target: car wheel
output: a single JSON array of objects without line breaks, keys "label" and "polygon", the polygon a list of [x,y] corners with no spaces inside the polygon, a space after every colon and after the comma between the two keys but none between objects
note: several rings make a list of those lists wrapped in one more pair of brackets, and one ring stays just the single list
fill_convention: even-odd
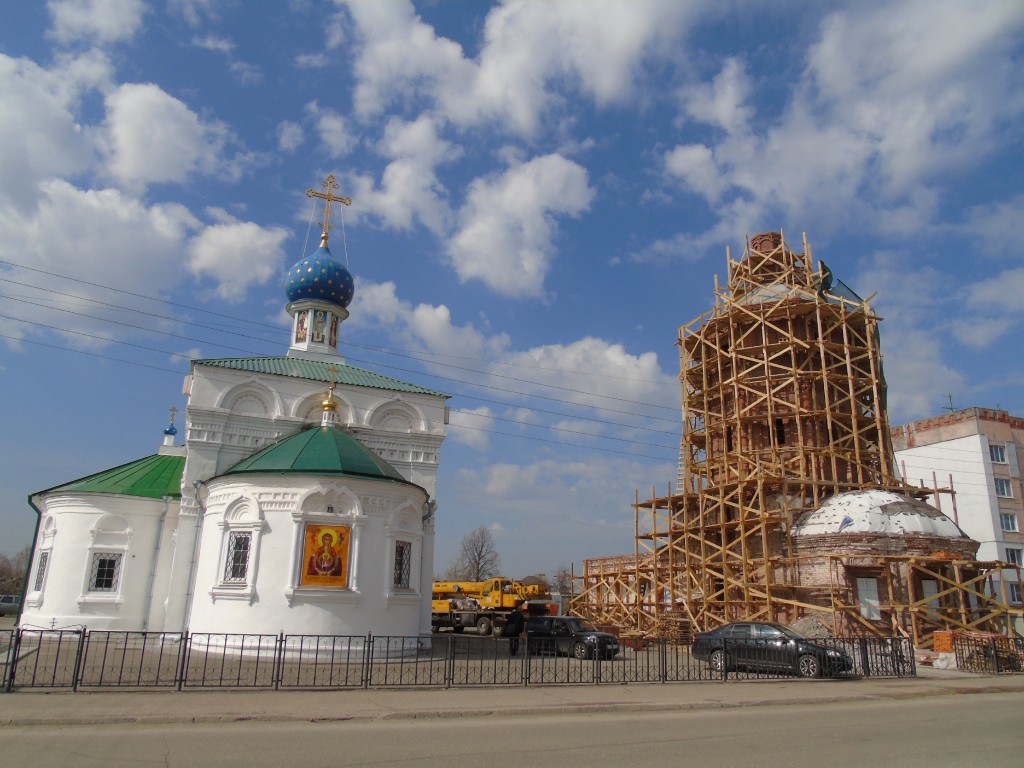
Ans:
[{"label": "car wheel", "polygon": [[488,617],[482,617],[478,619],[476,626],[478,633],[482,636],[490,635],[492,626],[491,621]]},{"label": "car wheel", "polygon": [[803,655],[798,659],[797,666],[798,673],[801,677],[808,678],[815,678],[820,676],[821,672],[821,664],[818,658],[812,655]]},{"label": "car wheel", "polygon": [[712,669],[713,670],[720,673],[727,670],[727,658],[723,650],[714,650],[709,657],[709,662]]},{"label": "car wheel", "polygon": [[578,642],[573,645],[572,652],[574,658],[582,660],[589,658],[589,653],[587,647],[584,643]]}]

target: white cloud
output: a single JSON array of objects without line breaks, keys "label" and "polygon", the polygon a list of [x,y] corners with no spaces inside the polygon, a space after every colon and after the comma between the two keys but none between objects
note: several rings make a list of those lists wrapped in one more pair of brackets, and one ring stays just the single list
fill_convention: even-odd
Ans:
[{"label": "white cloud", "polygon": [[308,117],[314,121],[315,128],[322,144],[333,160],[348,155],[356,145],[357,141],[344,116],[332,109],[320,107],[318,103],[314,101],[307,104],[304,110]]},{"label": "white cloud", "polygon": [[968,288],[968,301],[974,309],[990,314],[1003,312],[1024,313],[1024,266],[1003,271],[998,275],[978,281]]},{"label": "white cloud", "polygon": [[634,100],[642,89],[641,64],[652,55],[666,55],[686,31],[685,21],[702,10],[702,4],[664,0],[626,4],[612,0],[566,0],[554,4],[511,0],[491,9],[485,22],[483,47],[477,61],[468,60],[459,44],[439,36],[417,16],[411,3],[347,3],[363,41],[355,66],[357,76],[356,109],[363,116],[375,115],[397,100],[419,95],[429,99],[438,115],[464,127],[491,120],[526,136],[535,132],[546,108],[564,103],[553,91],[569,82],[599,105]]},{"label": "white cloud", "polygon": [[221,159],[230,138],[227,127],[218,123],[204,123],[183,103],[153,84],[125,84],[107,95],[107,148],[110,175],[131,188],[140,188],[153,183],[182,182],[192,173],[208,174],[228,167]]},{"label": "white cloud", "polygon": [[245,298],[248,288],[253,285],[264,284],[274,275],[277,268],[286,258],[282,245],[289,232],[281,227],[262,227],[252,222],[237,221],[221,210],[208,212],[221,223],[205,227],[188,242],[186,268],[197,277],[210,277],[216,281],[216,295],[223,300],[238,302]]},{"label": "white cloud", "polygon": [[728,134],[736,134],[747,131],[749,122],[754,115],[754,109],[745,103],[752,93],[752,86],[746,74],[743,62],[735,58],[728,58],[720,71],[709,83],[687,87],[681,94],[683,112],[696,121],[721,128]]},{"label": "white cloud", "polygon": [[[685,119],[724,130],[704,145],[683,144],[665,154],[666,171],[712,204],[727,234],[743,230],[753,214],[753,229],[763,228],[765,220],[813,220],[819,236],[842,229],[852,218],[885,234],[912,238],[935,224],[941,198],[934,188],[955,171],[972,168],[1007,140],[1002,134],[1024,114],[1024,93],[1017,86],[1013,49],[1024,27],[1024,5],[1008,3],[973,6],[950,0],[913,0],[826,15],[808,52],[803,76],[794,83],[790,100],[777,114],[754,114],[753,101],[758,95],[738,59],[728,59],[712,82],[683,89],[680,110]],[[648,253],[671,252],[671,239],[648,249]]]},{"label": "white cloud", "polygon": [[207,50],[227,54],[231,54],[235,48],[235,44],[230,40],[212,34],[208,34],[203,36],[194,36],[191,43],[195,46]]},{"label": "white cloud", "polygon": [[678,145],[665,155],[665,167],[668,174],[679,179],[694,191],[713,203],[717,201],[726,187],[726,182],[715,162],[712,151],[703,144]]},{"label": "white cloud", "polygon": [[[149,206],[116,190],[81,190],[63,181],[52,180],[41,183],[38,206],[29,213],[20,213],[11,208],[0,208],[0,238],[10,253],[19,255],[14,261],[71,278],[67,284],[47,279],[43,293],[25,292],[26,303],[10,302],[13,314],[45,324],[107,336],[121,337],[158,322],[150,318],[138,319],[126,312],[95,305],[88,298],[151,311],[151,303],[123,294],[110,294],[99,285],[147,295],[174,288],[182,279],[181,258],[184,240],[199,224],[183,206],[170,204]],[[18,281],[33,282],[39,278],[14,270]],[[77,336],[68,336],[74,346],[96,345]],[[105,318],[123,323],[115,326],[88,316]],[[59,295],[58,291],[85,297],[79,300]],[[84,315],[66,314],[56,308],[69,309]],[[20,336],[28,333],[24,325],[16,327]]]},{"label": "white cloud", "polygon": [[279,150],[286,152],[293,152],[303,143],[305,136],[303,129],[300,124],[290,121],[283,121],[277,126],[278,146]]},{"label": "white cloud", "polygon": [[495,422],[492,411],[488,406],[476,408],[462,408],[451,411],[448,429],[448,435],[454,440],[477,450],[485,450],[490,447],[490,439],[489,432],[494,430]]},{"label": "white cloud", "polygon": [[388,122],[378,149],[385,156],[394,158],[385,168],[378,188],[368,176],[355,179],[355,195],[359,201],[359,215],[378,215],[389,227],[409,230],[417,219],[432,232],[439,236],[447,233],[451,214],[445,198],[445,191],[436,174],[435,165],[458,158],[460,151],[448,142],[439,138],[436,125],[428,116],[422,116],[411,123],[395,119]]},{"label": "white cloud", "polygon": [[224,0],[166,0],[168,8],[179,15],[191,26],[198,26],[207,21],[215,20],[218,16],[218,7]]},{"label": "white cloud", "polygon": [[263,78],[262,71],[259,67],[249,63],[235,60],[229,63],[228,68],[232,75],[243,85],[254,85],[260,83]]},{"label": "white cloud", "polygon": [[83,40],[102,44],[119,42],[131,39],[141,27],[146,7],[141,0],[49,0],[48,7],[53,24],[49,34],[59,43],[66,44]]},{"label": "white cloud", "polygon": [[102,54],[92,52],[84,56],[62,60],[53,70],[47,70],[26,59],[15,59],[0,55],[0,169],[0,199],[26,209],[36,202],[39,181],[58,174],[77,174],[91,167],[95,160],[95,151],[87,129],[79,123],[76,114],[78,103],[84,94],[106,83],[111,74],[109,62]]},{"label": "white cloud", "polygon": [[575,216],[588,208],[593,196],[584,168],[558,155],[547,155],[510,168],[494,179],[478,179],[471,184],[466,203],[459,214],[459,227],[449,243],[449,256],[461,280],[479,279],[492,290],[506,296],[543,296],[545,275],[555,254],[554,239],[557,228],[555,214]]},{"label": "white cloud", "polygon": [[295,62],[296,66],[302,69],[317,69],[325,67],[330,63],[330,59],[326,54],[320,53],[314,54],[300,54],[295,57]]}]

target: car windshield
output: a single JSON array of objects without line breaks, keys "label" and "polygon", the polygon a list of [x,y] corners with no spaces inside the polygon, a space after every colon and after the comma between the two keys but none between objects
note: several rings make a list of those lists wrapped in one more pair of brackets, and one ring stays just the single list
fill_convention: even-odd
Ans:
[{"label": "car windshield", "polygon": [[596,627],[588,620],[572,618],[574,619],[567,619],[568,626],[574,631],[597,631]]}]

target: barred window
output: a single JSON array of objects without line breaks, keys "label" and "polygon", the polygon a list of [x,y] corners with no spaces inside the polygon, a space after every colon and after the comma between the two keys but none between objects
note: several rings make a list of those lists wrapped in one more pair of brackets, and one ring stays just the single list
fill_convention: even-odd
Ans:
[{"label": "barred window", "polygon": [[39,556],[34,586],[34,591],[41,591],[45,582],[45,576],[47,568],[50,551],[40,551]]},{"label": "barred window", "polygon": [[251,540],[251,532],[231,531],[229,534],[225,564],[224,581],[241,582],[246,581]]},{"label": "barred window", "polygon": [[395,553],[393,587],[409,589],[410,582],[412,546],[410,542],[404,541],[395,541]]},{"label": "barred window", "polygon": [[122,553],[93,553],[89,591],[111,592],[117,590]]}]

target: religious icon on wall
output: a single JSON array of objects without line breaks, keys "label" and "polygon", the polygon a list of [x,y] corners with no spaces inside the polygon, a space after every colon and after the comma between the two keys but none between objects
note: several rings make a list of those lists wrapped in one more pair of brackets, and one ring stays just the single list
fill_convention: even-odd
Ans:
[{"label": "religious icon on wall", "polygon": [[331,318],[330,327],[329,345],[333,348],[337,348],[338,332],[338,317],[332,314]]},{"label": "religious icon on wall", "polygon": [[301,343],[306,341],[307,333],[307,312],[303,311],[298,315],[296,327],[295,340],[296,343]]},{"label": "religious icon on wall", "polygon": [[305,528],[305,535],[300,583],[304,585],[311,585],[335,587],[346,587],[348,579],[348,559],[351,528],[346,526],[331,526],[307,524]]},{"label": "religious icon on wall", "polygon": [[323,343],[325,335],[325,327],[326,323],[325,314],[323,311],[317,311],[314,318],[311,340],[317,343]]}]

